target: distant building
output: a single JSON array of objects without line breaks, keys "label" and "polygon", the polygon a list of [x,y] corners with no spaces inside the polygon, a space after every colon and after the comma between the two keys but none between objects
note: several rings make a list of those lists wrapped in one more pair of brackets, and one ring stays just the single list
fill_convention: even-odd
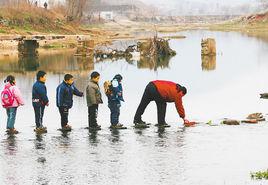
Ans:
[{"label": "distant building", "polygon": [[109,21],[114,20],[118,15],[121,16],[128,16],[134,12],[139,10],[140,9],[133,5],[112,5],[106,4],[96,3],[91,6],[88,6],[84,12],[84,16],[85,16],[87,20],[85,21],[92,21],[96,20],[101,21],[99,20]]},{"label": "distant building", "polygon": [[115,19],[114,18],[114,13],[110,11],[103,11],[101,12],[100,13],[100,18],[101,18],[107,21]]}]

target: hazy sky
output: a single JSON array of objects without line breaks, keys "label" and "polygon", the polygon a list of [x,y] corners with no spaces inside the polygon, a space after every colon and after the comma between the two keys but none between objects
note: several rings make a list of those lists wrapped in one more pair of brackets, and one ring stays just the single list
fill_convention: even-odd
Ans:
[{"label": "hazy sky", "polygon": [[[256,2],[256,0],[188,0],[186,1],[193,2],[205,2],[203,3],[211,2],[215,2],[213,3],[217,2],[221,4],[233,4],[250,3]],[[161,4],[177,4],[181,1],[179,0],[140,0],[145,3],[156,4],[154,3]]]}]

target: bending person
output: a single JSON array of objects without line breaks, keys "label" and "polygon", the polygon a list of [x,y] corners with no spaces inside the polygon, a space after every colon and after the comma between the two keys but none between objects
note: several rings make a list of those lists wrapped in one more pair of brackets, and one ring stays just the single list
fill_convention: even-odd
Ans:
[{"label": "bending person", "polygon": [[170,81],[156,80],[158,81],[153,81],[148,84],[145,89],[143,96],[139,105],[136,112],[134,119],[134,124],[137,125],[142,124],[140,125],[144,125],[147,123],[142,120],[142,116],[146,108],[151,101],[155,101],[157,106],[158,124],[158,126],[162,126],[165,127],[170,126],[166,123],[165,119],[167,102],[168,103],[174,102],[179,115],[184,121],[184,125],[188,126],[189,122],[189,121],[185,119],[185,113],[184,108],[182,102],[182,97],[187,93],[187,89],[185,87]]}]

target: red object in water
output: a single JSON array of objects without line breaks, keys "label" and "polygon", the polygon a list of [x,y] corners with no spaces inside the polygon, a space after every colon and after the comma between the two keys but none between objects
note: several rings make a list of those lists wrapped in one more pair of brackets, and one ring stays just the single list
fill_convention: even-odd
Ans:
[{"label": "red object in water", "polygon": [[188,121],[183,124],[187,127],[191,127],[195,126],[196,122],[192,121],[193,122]]},{"label": "red object in water", "polygon": [[243,123],[256,124],[258,123],[258,120],[256,119],[247,119],[249,120],[244,120],[242,121]]}]

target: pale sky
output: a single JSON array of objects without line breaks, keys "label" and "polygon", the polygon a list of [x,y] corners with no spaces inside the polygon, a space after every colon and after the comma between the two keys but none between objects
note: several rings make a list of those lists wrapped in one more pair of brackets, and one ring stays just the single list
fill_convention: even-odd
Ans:
[{"label": "pale sky", "polygon": [[[193,2],[199,2],[204,3],[213,2],[213,3],[217,2],[221,4],[234,4],[249,3],[253,3],[257,1],[258,0],[188,0],[186,1]],[[161,4],[177,4],[182,0],[139,0],[145,3],[156,4],[154,3]]]}]

